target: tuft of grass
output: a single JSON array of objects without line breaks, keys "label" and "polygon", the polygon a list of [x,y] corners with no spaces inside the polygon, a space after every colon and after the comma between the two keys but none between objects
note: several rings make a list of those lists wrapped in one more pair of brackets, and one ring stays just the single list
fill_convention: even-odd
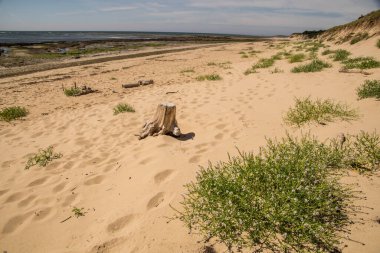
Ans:
[{"label": "tuft of grass", "polygon": [[299,127],[307,123],[316,122],[320,124],[326,124],[327,122],[331,122],[337,119],[348,121],[357,119],[359,116],[356,110],[349,108],[349,106],[341,103],[337,103],[329,99],[325,100],[319,100],[321,99],[313,100],[308,97],[306,98],[296,98],[294,108],[290,108],[284,118],[285,122],[290,125],[295,125]]},{"label": "tuft of grass", "polygon": [[28,111],[26,108],[18,106],[14,106],[10,107],[7,107],[0,110],[0,120],[8,122],[27,116],[28,112]]},{"label": "tuft of grass", "polygon": [[369,98],[373,97],[379,99],[380,99],[380,80],[366,80],[357,90],[357,94],[359,98],[360,99]]},{"label": "tuft of grass", "polygon": [[214,238],[226,245],[230,252],[247,248],[252,249],[265,249],[269,252],[335,252],[339,243],[339,232],[350,224],[349,215],[352,206],[351,202],[355,194],[351,189],[339,182],[340,177],[336,175],[336,169],[351,167],[358,165],[368,166],[374,165],[378,167],[380,160],[380,137],[376,134],[363,133],[348,139],[343,145],[336,139],[326,142],[321,142],[309,135],[305,135],[298,139],[289,135],[281,140],[268,139],[265,147],[260,148],[258,154],[239,152],[239,156],[229,158],[228,162],[221,162],[204,167],[198,171],[195,182],[191,182],[185,185],[187,191],[181,203],[181,209],[176,211],[174,218],[183,221],[190,231],[200,232],[206,240]]},{"label": "tuft of grass", "polygon": [[117,78],[113,77],[111,78],[109,79],[111,80],[117,80]]},{"label": "tuft of grass", "polygon": [[208,75],[203,75],[196,77],[196,80],[199,81],[206,81],[204,80],[213,81],[222,80],[222,77],[217,74],[210,74]]},{"label": "tuft of grass", "polygon": [[351,58],[344,61],[343,60],[344,68],[349,69],[364,69],[379,68],[380,66],[380,62],[376,60],[372,57],[359,57],[355,58]]},{"label": "tuft of grass", "polygon": [[81,90],[79,87],[72,86],[74,87],[66,88],[64,90],[64,94],[67,96],[76,96],[80,95],[82,91]]},{"label": "tuft of grass", "polygon": [[248,58],[249,56],[247,54],[243,54],[242,53],[241,58]]},{"label": "tuft of grass", "polygon": [[368,38],[369,37],[368,33],[364,32],[366,33],[359,33],[357,34],[351,39],[350,44],[352,45],[357,43],[363,40]]},{"label": "tuft of grass", "polygon": [[301,62],[305,59],[305,54],[301,53],[297,54],[295,54],[290,56],[289,61],[290,63]]},{"label": "tuft of grass", "polygon": [[62,154],[60,153],[54,153],[53,148],[53,146],[50,146],[46,149],[40,149],[38,152],[38,153],[33,154],[33,156],[29,158],[26,164],[25,169],[28,169],[33,166],[38,165],[41,167],[45,167],[46,165],[55,159],[58,159],[62,157]]},{"label": "tuft of grass", "polygon": [[181,73],[194,73],[195,72],[194,69],[185,69],[180,72]]},{"label": "tuft of grass", "polygon": [[78,218],[82,216],[85,216],[84,208],[80,208],[74,207],[72,210],[73,214]]},{"label": "tuft of grass", "polygon": [[330,64],[322,61],[318,59],[313,59],[310,63],[303,65],[298,66],[293,68],[293,69],[290,71],[294,73],[307,72],[318,72],[325,68],[330,68],[331,66]]},{"label": "tuft of grass", "polygon": [[334,55],[330,58],[333,58],[334,61],[341,61],[346,60],[351,53],[349,51],[341,49],[337,49],[339,50],[334,51]]},{"label": "tuft of grass", "polygon": [[331,54],[335,52],[334,50],[326,49],[328,50],[324,50],[322,53],[322,55],[326,55]]},{"label": "tuft of grass", "polygon": [[120,114],[118,113],[131,112],[135,112],[135,110],[131,105],[124,103],[120,103],[113,108],[114,114],[115,115]]},{"label": "tuft of grass", "polygon": [[257,69],[262,68],[266,68],[270,67],[274,65],[276,59],[276,55],[275,55],[270,58],[263,58],[261,59],[249,69],[248,69],[243,73],[246,75],[253,73],[257,73],[256,70]]}]

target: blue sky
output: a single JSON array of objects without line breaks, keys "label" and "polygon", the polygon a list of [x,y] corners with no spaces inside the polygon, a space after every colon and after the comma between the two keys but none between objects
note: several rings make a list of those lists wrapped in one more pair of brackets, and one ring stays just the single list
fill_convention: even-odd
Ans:
[{"label": "blue sky", "polygon": [[288,34],[294,32],[301,32],[305,30],[324,29],[351,21],[361,15],[380,8],[380,0],[185,0],[181,1],[173,0],[159,0],[153,1],[139,0],[111,0],[107,1],[95,0],[0,0],[0,30],[20,30],[24,31],[63,30],[118,31],[151,31],[174,32],[203,32],[266,35]]}]

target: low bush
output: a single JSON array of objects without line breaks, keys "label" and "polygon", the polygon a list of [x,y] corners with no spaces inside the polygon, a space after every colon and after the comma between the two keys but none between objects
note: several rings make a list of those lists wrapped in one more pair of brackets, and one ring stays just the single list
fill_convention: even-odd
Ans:
[{"label": "low bush", "polygon": [[52,161],[52,160],[57,159],[62,157],[62,154],[60,153],[54,153],[53,148],[54,147],[50,146],[46,149],[42,149],[38,151],[40,152],[33,154],[34,155],[30,158],[29,158],[26,164],[25,169],[28,169],[33,166],[38,165],[42,167],[46,166],[46,165]]},{"label": "low bush", "polygon": [[318,72],[325,68],[327,68],[331,67],[331,65],[318,59],[313,59],[310,63],[303,65],[298,66],[293,68],[293,69],[290,71],[294,73],[307,72]]},{"label": "low bush", "polygon": [[27,116],[28,112],[28,111],[26,108],[18,106],[14,106],[10,107],[7,107],[0,110],[0,120],[8,122]]},{"label": "low bush", "polygon": [[360,99],[369,98],[373,97],[379,99],[380,99],[380,80],[366,80],[357,90],[357,94],[359,98]]},{"label": "low bush", "polygon": [[135,112],[135,110],[131,105],[124,103],[120,103],[114,107],[113,112],[114,110],[114,115],[116,115],[120,113],[129,112]]},{"label": "low bush", "polygon": [[343,61],[344,67],[344,68],[349,69],[364,69],[379,68],[380,66],[380,62],[376,60],[372,57],[356,57],[358,58],[353,58]]},{"label": "low bush", "polygon": [[206,81],[204,80],[213,81],[222,80],[222,77],[217,74],[210,74],[208,75],[203,75],[196,77],[196,80],[199,81]]}]

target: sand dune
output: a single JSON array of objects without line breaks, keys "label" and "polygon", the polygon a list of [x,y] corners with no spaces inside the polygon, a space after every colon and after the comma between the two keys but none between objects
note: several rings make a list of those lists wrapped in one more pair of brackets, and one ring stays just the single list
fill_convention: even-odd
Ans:
[{"label": "sand dune", "polygon": [[[196,50],[47,71],[0,80],[0,106],[22,105],[30,109],[30,115],[24,120],[11,123],[0,122],[0,250],[11,253],[28,252],[200,252],[203,246],[198,235],[189,233],[180,221],[167,221],[174,212],[170,206],[179,207],[184,185],[194,179],[199,165],[206,166],[209,161],[214,162],[227,159],[227,153],[236,154],[237,150],[254,151],[265,142],[265,137],[282,137],[288,132],[297,135],[309,131],[323,140],[341,133],[356,133],[361,130],[371,131],[380,129],[380,102],[373,99],[357,100],[355,89],[367,79],[380,79],[380,69],[370,69],[370,76],[354,73],[339,73],[340,63],[329,60],[333,67],[316,73],[290,73],[290,69],[298,63],[291,64],[284,60],[277,61],[275,66],[285,72],[272,74],[274,67],[247,76],[242,73],[260,58],[270,56],[281,50],[269,48],[266,42],[217,45]],[[370,208],[357,216],[363,221],[352,225],[351,238],[366,245],[347,240],[342,243],[348,245],[344,252],[379,252],[380,225],[374,221],[380,214],[380,183],[378,175],[366,177],[353,172],[344,179],[357,184],[367,198],[356,203]],[[331,123],[325,126],[311,125],[298,129],[285,125],[282,118],[287,109],[294,104],[294,97],[330,98],[347,103],[359,110],[361,117],[359,121]],[[188,138],[178,140],[168,136],[149,137],[139,142],[136,136],[145,121],[152,116],[158,103],[168,101],[177,104],[177,119],[182,131]],[[24,171],[25,164],[30,154],[51,145],[64,156],[43,167],[34,166]],[[351,46],[332,46],[331,48],[346,48],[356,56],[373,56],[380,60],[380,50],[374,46],[378,36]],[[79,97],[65,97],[61,86],[68,87],[75,82],[89,85],[101,92]],[[154,79],[154,85],[125,90],[120,85],[140,79]],[[113,107],[120,102],[128,102],[137,112],[113,115]],[[197,82],[195,76],[217,72],[224,80]],[[249,58],[241,58],[240,51],[251,47],[262,52]],[[85,216],[77,218],[72,213],[73,207],[84,208]],[[225,67],[207,64],[211,62],[221,63],[231,61]],[[223,246],[216,245],[217,252],[223,252]],[[191,68],[195,72],[180,72]]]}]

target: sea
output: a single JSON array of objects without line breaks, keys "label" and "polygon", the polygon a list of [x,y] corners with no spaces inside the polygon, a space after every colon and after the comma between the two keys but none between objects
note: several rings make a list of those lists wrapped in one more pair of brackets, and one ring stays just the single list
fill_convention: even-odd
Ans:
[{"label": "sea", "polygon": [[[9,44],[14,44],[19,43],[23,44],[30,43],[57,42],[91,41],[94,40],[114,40],[121,39],[119,40],[128,39],[132,40],[143,39],[150,40],[160,38],[178,36],[201,35],[217,35],[215,34],[184,33],[164,32],[124,32],[114,31],[116,32],[108,31],[107,32],[101,31],[0,31],[0,44],[4,43]],[[232,36],[225,34],[216,34],[219,36]]]}]

